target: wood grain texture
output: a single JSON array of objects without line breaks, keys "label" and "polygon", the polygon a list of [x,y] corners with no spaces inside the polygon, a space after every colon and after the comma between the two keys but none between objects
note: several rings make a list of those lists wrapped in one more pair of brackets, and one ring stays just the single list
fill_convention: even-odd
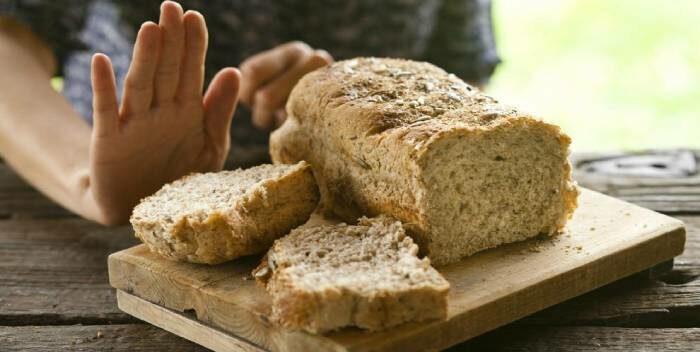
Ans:
[{"label": "wood grain texture", "polygon": [[573,300],[566,302],[523,319],[515,324],[521,325],[578,326],[590,325],[595,326],[643,327],[687,327],[700,326],[700,281],[696,280],[687,283],[670,285],[660,281],[634,280],[623,280]]},{"label": "wood grain texture", "polygon": [[697,351],[700,344],[700,328],[656,329],[606,327],[509,327],[485,335],[448,351],[485,351],[502,352],[558,351],[575,352],[606,351]]},{"label": "wood grain texture", "polygon": [[270,305],[268,296],[254,282],[244,279],[257,262],[257,258],[248,258],[223,265],[211,267],[171,262],[152,254],[142,245],[109,256],[110,283],[115,287],[177,311],[194,309],[199,319],[272,350],[318,349],[323,350],[396,350],[407,351],[443,348],[475,336],[560,302],[667,260],[681,253],[685,239],[682,224],[676,220],[585,189],[580,200],[581,204],[563,235],[553,238],[541,239],[505,246],[478,254],[463,261],[440,269],[452,284],[447,321],[422,324],[407,324],[396,329],[373,334],[350,329],[322,336],[277,329],[267,321]]},{"label": "wood grain texture", "polygon": [[640,277],[630,277],[540,312],[519,321],[515,324],[528,325],[578,325],[637,327],[700,327],[700,216],[683,216],[678,218],[685,222],[687,233],[685,249],[682,255],[675,257],[674,269],[655,279],[651,280]]},{"label": "wood grain texture", "polygon": [[[36,191],[22,180],[0,159],[0,325],[24,325],[0,327],[0,350],[15,351],[40,350],[184,351],[202,351],[206,349],[158,328],[146,324],[102,325],[112,323],[137,323],[135,319],[118,310],[114,293],[107,283],[105,255],[136,243],[128,228],[108,229],[80,220]],[[700,327],[697,321],[700,316],[698,277],[700,273],[700,215],[689,214],[699,209],[688,208],[688,202],[675,202],[695,187],[700,186],[700,180],[673,179],[633,180],[629,195],[667,192],[669,208],[681,213],[678,218],[686,222],[688,232],[685,253],[676,259],[674,270],[658,280],[649,280],[639,275],[606,286],[454,347],[454,351],[511,351],[558,350],[583,351],[628,350],[665,351],[681,343],[681,350],[695,350],[698,343],[693,340],[700,332],[682,327]],[[615,194],[608,185],[614,182],[624,184],[624,177],[608,181],[604,175],[598,183],[579,180],[582,184]],[[98,324],[80,327],[54,324]],[[102,331],[104,339],[96,339],[97,331]],[[237,166],[235,158],[230,161],[231,168]]]},{"label": "wood grain texture", "polygon": [[76,216],[55,203],[37,191],[23,180],[5,163],[0,163],[0,220],[14,218],[55,218],[74,217]]},{"label": "wood grain texture", "polygon": [[127,227],[108,229],[86,221],[77,219],[28,220],[0,220],[0,325],[62,324],[82,323],[133,322],[132,318],[117,309],[115,294],[108,284],[106,258],[109,253],[132,246],[136,241]]},{"label": "wood grain texture", "polygon": [[154,326],[139,324],[119,324],[117,325],[97,325],[83,326],[79,325],[63,326],[28,326],[14,327],[0,326],[0,350],[5,352],[45,351],[49,352],[62,351],[87,351],[162,352],[204,352],[209,350]]},{"label": "wood grain texture", "polygon": [[[573,177],[581,185],[647,208],[667,213],[679,213],[700,212],[700,172],[698,168],[700,151],[682,150],[655,150],[636,153],[620,153],[616,152],[602,153],[579,153],[572,155]],[[656,177],[650,177],[646,175],[635,175],[633,170],[644,171],[645,168],[658,171],[660,175]],[[620,163],[624,166],[611,167],[590,167],[600,162],[615,165]],[[672,174],[679,169],[686,169],[687,174],[682,176]],[[679,159],[693,159],[684,164]],[[636,161],[630,162],[630,157],[637,157]],[[666,177],[660,177],[665,173],[669,173]]]},{"label": "wood grain texture", "polygon": [[260,352],[265,350],[249,342],[228,334],[220,330],[197,321],[195,317],[175,312],[144,300],[136,296],[117,290],[117,295],[120,309],[147,322],[153,323],[166,330],[215,351],[227,351]]},{"label": "wood grain texture", "polygon": [[[671,328],[656,329],[584,326],[579,327],[565,326],[524,326],[513,324],[485,334],[474,339],[447,349],[447,351],[603,351],[693,351],[700,342],[700,328]],[[128,310],[147,311],[146,316],[152,316],[162,323],[169,320],[185,320],[179,328],[187,327],[189,335],[200,335],[197,337],[210,337],[214,330],[197,322],[193,317],[163,308],[157,305],[120,291],[120,302],[127,302]],[[235,338],[225,336],[201,344],[217,351],[257,351],[257,346],[251,344],[241,346]],[[229,345],[219,346],[224,341],[229,341],[234,338],[235,347]],[[131,302],[135,300],[142,300],[135,304]]]},{"label": "wood grain texture", "polygon": [[681,256],[677,258],[676,265],[676,270],[686,270],[691,274],[700,275],[700,215],[696,215],[694,216],[677,216],[677,218],[686,224],[687,231],[689,234],[687,240],[687,244],[684,252]]}]

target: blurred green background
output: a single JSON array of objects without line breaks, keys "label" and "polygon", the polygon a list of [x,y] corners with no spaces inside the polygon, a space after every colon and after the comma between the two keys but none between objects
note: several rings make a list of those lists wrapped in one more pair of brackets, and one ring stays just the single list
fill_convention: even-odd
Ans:
[{"label": "blurred green background", "polygon": [[573,139],[573,151],[634,150],[651,148],[692,147],[700,148],[700,0],[653,1],[649,0],[542,0],[516,1],[496,0],[493,8],[498,48],[503,61],[487,90],[492,95],[560,125]]}]

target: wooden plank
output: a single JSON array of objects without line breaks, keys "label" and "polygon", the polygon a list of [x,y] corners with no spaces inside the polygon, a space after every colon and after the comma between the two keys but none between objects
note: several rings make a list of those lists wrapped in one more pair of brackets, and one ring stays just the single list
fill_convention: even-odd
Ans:
[{"label": "wooden plank", "polygon": [[119,308],[128,313],[140,319],[153,324],[161,328],[215,351],[234,351],[255,352],[264,351],[263,349],[249,342],[233,336],[213,327],[208,326],[191,317],[175,312],[144,300],[136,296],[118,290],[117,295]]},{"label": "wooden plank", "polygon": [[[690,212],[696,212],[700,211],[700,198],[696,201],[688,201],[676,200],[672,198],[662,199],[651,199],[648,197],[643,198],[637,197],[625,197],[623,196],[618,198],[645,208],[650,209],[668,214],[684,214]],[[614,192],[607,192],[611,195],[617,197]]]},{"label": "wooden plank", "polygon": [[44,351],[115,351],[134,352],[157,351],[180,352],[204,352],[208,350],[186,340],[153,326],[142,324],[126,324],[122,325],[97,325],[83,326],[79,325],[65,326],[26,326],[16,327],[0,326],[0,349],[4,352]]},{"label": "wooden plank", "polygon": [[171,262],[151,253],[142,245],[111,255],[109,259],[110,282],[115,287],[177,311],[194,309],[199,319],[271,350],[398,350],[407,351],[444,348],[560,302],[667,260],[681,253],[685,239],[683,228],[679,221],[585,189],[580,200],[580,206],[567,228],[566,234],[550,239],[542,239],[505,246],[473,256],[461,262],[439,269],[452,284],[447,321],[422,324],[408,324],[386,332],[370,333],[350,329],[322,336],[278,329],[268,322],[270,302],[264,290],[245,278],[256,263],[258,258],[248,258],[219,266],[206,266]]},{"label": "wooden plank", "polygon": [[75,215],[66,210],[35,190],[23,180],[6,164],[0,162],[0,219],[19,218],[50,218],[75,217]]},{"label": "wooden plank", "polygon": [[[651,351],[667,351],[671,350],[687,351],[700,342],[700,328],[654,329],[583,326],[578,327],[536,326],[524,326],[516,324],[506,326],[469,341],[450,348],[446,351],[463,351],[467,350],[482,351],[546,351],[550,350],[563,351],[617,350],[622,351],[638,350]],[[248,351],[250,347],[255,351],[260,351],[256,346],[202,324],[193,317],[161,307],[119,290],[120,307],[134,314],[138,314],[141,318],[167,330],[177,329],[176,334],[182,336],[195,335],[187,338],[215,351]],[[221,345],[221,341],[230,341],[230,345]]]},{"label": "wooden plank", "polygon": [[87,324],[114,322],[133,322],[134,319],[120,311],[116,306],[116,298],[108,283],[106,259],[109,253],[132,246],[136,241],[128,227],[108,229],[84,220],[74,219],[30,220],[0,220],[0,325],[64,324],[82,323]]},{"label": "wooden plank", "polygon": [[656,329],[605,327],[521,327],[509,326],[485,335],[448,351],[482,351],[505,352],[556,351],[579,352],[606,351],[697,351],[700,344],[700,328]]},{"label": "wooden plank", "polygon": [[517,322],[523,325],[585,325],[635,327],[683,327],[700,326],[700,215],[678,217],[686,223],[687,237],[684,253],[676,258],[673,270],[653,280],[634,277],[619,281],[597,290],[547,309]]},{"label": "wooden plank", "polygon": [[[637,329],[610,327],[517,327],[509,326],[454,347],[447,351],[586,351],[694,351],[699,343],[700,329],[696,328],[662,329]],[[124,324],[126,325],[51,326],[0,327],[0,344],[6,352],[70,350],[68,351],[114,351],[137,352],[146,351],[191,352],[208,350],[156,327],[140,324]]]},{"label": "wooden plank", "polygon": [[579,326],[588,325],[628,327],[685,327],[700,326],[700,280],[696,280],[686,283],[674,285],[670,285],[660,281],[638,280],[623,280],[585,295],[550,308],[516,322],[521,325],[575,325]]},{"label": "wooden plank", "polygon": [[[0,323],[7,325],[86,323],[123,322],[134,321],[117,309],[114,294],[107,284],[105,255],[135,243],[128,228],[105,229],[90,223],[77,220],[59,221],[55,220],[17,221],[0,221]],[[572,324],[643,326],[678,326],[691,324],[687,317],[700,317],[700,289],[694,281],[700,273],[700,216],[685,216],[680,218],[687,223],[688,235],[684,254],[676,258],[676,268],[666,280],[671,282],[627,280],[568,302],[525,320],[527,324],[551,325]],[[110,243],[100,245],[102,240]]]},{"label": "wooden plank", "polygon": [[694,267],[696,275],[700,275],[700,251],[700,214],[693,216],[677,216],[677,218],[684,222],[686,226],[688,234],[687,244],[684,253],[680,256],[676,262],[676,268],[687,268],[690,270]]}]

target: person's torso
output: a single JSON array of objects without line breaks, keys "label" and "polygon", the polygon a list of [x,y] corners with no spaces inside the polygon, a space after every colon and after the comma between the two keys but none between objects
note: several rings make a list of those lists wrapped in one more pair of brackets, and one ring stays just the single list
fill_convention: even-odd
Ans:
[{"label": "person's torso", "polygon": [[[227,66],[237,66],[249,56],[288,41],[301,40],[314,47],[326,49],[337,59],[359,56],[389,56],[420,59],[426,49],[439,7],[439,0],[341,1],[314,1],[292,0],[279,1],[221,0],[182,0],[182,8],[200,11],[204,15],[209,33],[209,46],[206,64],[207,81],[220,69]],[[112,60],[120,91],[129,65],[135,32],[145,20],[158,21],[160,0],[140,1],[95,1],[87,9],[84,24],[79,37],[84,48],[68,53],[64,65],[64,93],[79,113],[89,121],[91,115],[90,58],[94,52],[106,53]],[[264,143],[268,135],[252,128],[248,116],[241,116],[234,124],[233,135],[234,143]]]}]

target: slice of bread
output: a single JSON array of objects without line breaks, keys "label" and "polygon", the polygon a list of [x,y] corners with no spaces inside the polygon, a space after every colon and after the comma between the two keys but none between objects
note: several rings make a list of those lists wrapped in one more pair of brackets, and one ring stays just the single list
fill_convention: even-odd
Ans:
[{"label": "slice of bread", "polygon": [[293,165],[261,165],[249,169],[190,175],[167,185],[153,195],[144,199],[134,210],[130,220],[136,234],[151,250],[171,259],[197,263],[216,264],[246,255],[260,253],[268,249],[276,238],[286,234],[295,227],[305,222],[318,204],[319,193],[309,164],[303,161]]},{"label": "slice of bread", "polygon": [[288,235],[276,241],[259,267],[254,271],[253,276],[265,286],[272,299],[272,321],[284,327],[318,333],[334,330],[347,326],[354,326],[375,331],[411,321],[421,321],[431,319],[445,319],[447,312],[447,295],[450,284],[430,264],[429,258],[417,258],[418,247],[405,233],[401,223],[389,217],[382,216],[374,219],[361,218],[357,226],[342,224],[300,228],[294,230]]}]

